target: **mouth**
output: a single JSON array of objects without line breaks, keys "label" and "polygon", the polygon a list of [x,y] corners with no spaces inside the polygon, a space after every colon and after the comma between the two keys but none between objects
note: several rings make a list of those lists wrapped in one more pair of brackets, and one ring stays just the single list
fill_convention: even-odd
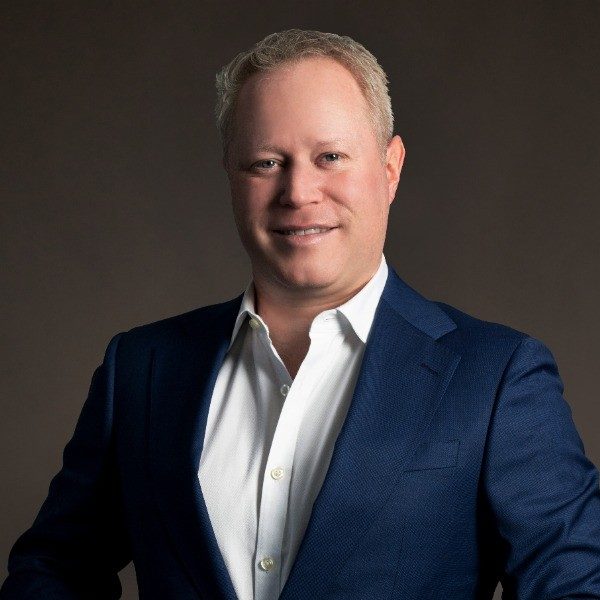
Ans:
[{"label": "mouth", "polygon": [[277,240],[287,248],[297,248],[314,247],[318,246],[323,242],[333,236],[338,227],[334,227],[318,225],[306,227],[301,228],[297,227],[292,228],[274,229],[273,231]]},{"label": "mouth", "polygon": [[288,229],[274,229],[275,232],[285,236],[304,236],[325,233],[337,227],[317,226],[316,227]]}]

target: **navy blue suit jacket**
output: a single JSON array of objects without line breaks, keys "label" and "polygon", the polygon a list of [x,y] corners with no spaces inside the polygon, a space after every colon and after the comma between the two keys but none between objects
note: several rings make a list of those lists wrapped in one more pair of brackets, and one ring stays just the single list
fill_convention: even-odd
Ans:
[{"label": "navy blue suit jacket", "polygon": [[[597,470],[587,459],[562,393],[562,383],[552,354],[542,343],[508,327],[475,319],[449,306],[428,301],[403,282],[391,268],[370,333],[353,399],[293,568],[281,596],[282,600],[490,599],[499,578],[506,598],[523,600],[600,599],[600,499]],[[235,299],[115,335],[95,376],[73,437],[65,449],[63,465],[34,524],[16,543],[9,558],[9,576],[0,593],[0,599],[118,599],[120,588],[117,572],[133,558],[142,600],[234,600],[235,594],[207,514],[197,474],[211,394],[242,299]]]}]

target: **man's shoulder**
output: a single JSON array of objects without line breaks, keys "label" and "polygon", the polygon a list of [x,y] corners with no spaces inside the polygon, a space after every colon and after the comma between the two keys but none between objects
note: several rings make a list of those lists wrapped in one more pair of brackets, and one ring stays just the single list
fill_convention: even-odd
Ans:
[{"label": "man's shoulder", "polygon": [[474,353],[511,353],[522,343],[535,339],[531,334],[512,327],[505,323],[479,318],[445,302],[433,301],[456,325],[456,328],[441,339],[442,343],[458,351]]},{"label": "man's shoulder", "polygon": [[218,326],[228,322],[233,322],[241,301],[241,295],[223,302],[207,305],[182,313],[173,315],[154,321],[136,326],[117,335],[120,339],[120,346],[124,345],[138,350],[167,343],[177,343],[177,340],[193,336],[200,339]]},{"label": "man's shoulder", "polygon": [[[527,333],[504,323],[477,317],[447,303],[430,299],[411,286],[390,267],[390,273],[386,287],[381,298],[413,328],[425,346],[433,343],[438,350],[462,357],[462,365],[468,368],[495,368],[508,363],[519,347],[534,347],[539,350],[543,349],[544,344]],[[396,336],[401,341],[407,336],[408,330],[388,330],[392,336]],[[386,324],[394,326],[399,321],[389,318]]]},{"label": "man's shoulder", "polygon": [[409,323],[421,332],[447,348],[461,354],[465,352],[498,351],[503,354],[515,348],[524,340],[530,338],[528,334],[503,323],[479,318],[445,302],[430,299],[412,287],[390,267],[390,274],[383,296],[391,307]]}]

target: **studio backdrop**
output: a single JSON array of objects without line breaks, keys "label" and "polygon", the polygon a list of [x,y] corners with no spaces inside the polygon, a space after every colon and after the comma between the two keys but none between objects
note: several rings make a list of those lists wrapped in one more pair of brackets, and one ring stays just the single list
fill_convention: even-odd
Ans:
[{"label": "studio backdrop", "polygon": [[[404,172],[391,210],[385,254],[389,264],[411,285],[429,298],[443,301],[483,319],[504,323],[544,341],[556,358],[574,418],[591,460],[600,465],[600,401],[597,388],[600,290],[600,109],[600,2],[436,2],[408,1],[250,2],[14,2],[5,3],[2,12],[1,239],[2,259],[1,312],[3,323],[0,458],[3,477],[0,518],[0,579],[4,578],[9,548],[34,518],[61,463],[61,451],[71,435],[94,371],[110,338],[119,331],[238,295],[250,280],[249,264],[235,230],[213,111],[215,73],[237,53],[269,33],[294,27],[348,34],[371,50],[388,73],[397,133],[402,136],[407,151]],[[125,600],[137,597],[132,567],[122,573]]]}]

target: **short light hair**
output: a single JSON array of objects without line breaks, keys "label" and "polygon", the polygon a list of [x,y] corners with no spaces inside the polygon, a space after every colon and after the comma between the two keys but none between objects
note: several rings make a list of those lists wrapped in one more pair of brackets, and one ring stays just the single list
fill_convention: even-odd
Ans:
[{"label": "short light hair", "polygon": [[234,112],[239,93],[243,85],[254,73],[271,71],[284,63],[311,57],[327,57],[332,58],[349,70],[357,82],[367,103],[369,116],[374,132],[380,143],[384,155],[387,144],[393,135],[393,113],[388,88],[388,77],[376,59],[364,46],[347,36],[311,30],[291,29],[271,34],[255,44],[250,50],[241,52],[235,56],[231,62],[222,68],[216,77],[217,99],[215,110],[217,125],[222,139],[224,160],[227,161],[228,149],[234,134],[233,130]]}]

